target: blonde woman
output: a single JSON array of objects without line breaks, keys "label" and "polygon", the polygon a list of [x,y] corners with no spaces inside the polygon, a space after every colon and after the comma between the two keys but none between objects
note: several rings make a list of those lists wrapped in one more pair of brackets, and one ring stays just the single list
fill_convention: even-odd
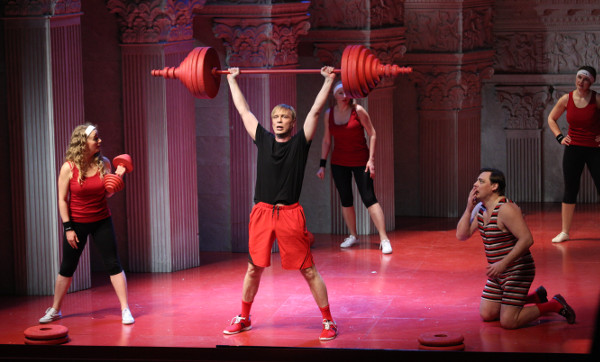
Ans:
[{"label": "blonde woman", "polygon": [[[56,280],[53,304],[39,321],[41,323],[48,323],[61,318],[61,307],[65,296],[69,288],[80,257],[85,247],[88,235],[92,235],[94,242],[100,252],[121,306],[123,324],[135,323],[128,306],[126,278],[117,253],[116,239],[110,211],[106,199],[113,195],[106,192],[104,184],[104,176],[112,171],[109,160],[102,155],[100,150],[101,142],[97,127],[88,123],[76,127],[72,133],[69,146],[66,152],[65,161],[60,170],[58,181],[58,199],[59,211],[64,227],[62,251],[63,257],[59,273]],[[118,166],[115,174],[121,177],[125,171],[124,166]]]},{"label": "blonde woman", "polygon": [[[375,195],[373,181],[375,174],[375,153],[376,133],[368,113],[362,106],[355,104],[354,99],[349,98],[344,91],[342,82],[337,82],[333,89],[335,105],[325,112],[326,125],[322,142],[322,149],[319,169],[316,175],[323,181],[325,173],[326,160],[331,148],[332,140],[334,145],[331,157],[331,170],[335,185],[340,197],[343,217],[350,234],[339,246],[343,248],[348,248],[358,243],[355,208],[353,204],[352,181],[353,176],[363,203],[367,209],[380,236],[380,248],[383,254],[392,254],[392,247],[385,229],[385,220],[382,208]],[[365,136],[365,130],[368,137],[368,145]]]}]

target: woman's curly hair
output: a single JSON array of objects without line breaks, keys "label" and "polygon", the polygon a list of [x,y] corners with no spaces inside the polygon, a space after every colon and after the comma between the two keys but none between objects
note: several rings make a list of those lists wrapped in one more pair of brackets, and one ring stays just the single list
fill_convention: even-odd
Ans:
[{"label": "woman's curly hair", "polygon": [[[98,170],[100,170],[100,177],[103,178],[103,176],[109,172],[106,168],[103,155],[99,152],[94,155],[91,164],[85,164],[85,156],[87,149],[87,140],[88,136],[84,133],[89,126],[96,126],[88,123],[78,126],[74,129],[71,136],[69,145],[66,151],[65,161],[70,161],[77,167],[79,176],[77,181],[82,184],[85,177],[84,174],[88,167],[92,165],[96,165]],[[81,169],[85,167],[85,169]]]}]

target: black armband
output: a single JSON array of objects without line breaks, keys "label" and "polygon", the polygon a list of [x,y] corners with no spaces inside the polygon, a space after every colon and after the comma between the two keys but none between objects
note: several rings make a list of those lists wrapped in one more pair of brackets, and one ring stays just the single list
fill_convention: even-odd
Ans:
[{"label": "black armband", "polygon": [[72,226],[72,225],[71,221],[66,221],[68,222],[63,222],[64,232],[70,231],[74,230]]},{"label": "black armband", "polygon": [[562,140],[566,137],[561,133],[560,134],[556,136],[556,140],[557,140],[559,144],[562,144]]},{"label": "black armband", "polygon": [[320,161],[319,166],[322,167],[326,167],[326,164],[327,160],[325,159],[320,159]]}]

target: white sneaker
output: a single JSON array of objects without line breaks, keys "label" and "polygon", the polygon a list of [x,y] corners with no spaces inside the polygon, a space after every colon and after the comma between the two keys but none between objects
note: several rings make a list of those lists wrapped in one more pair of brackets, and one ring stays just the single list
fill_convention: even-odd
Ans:
[{"label": "white sneaker", "polygon": [[351,235],[343,240],[345,241],[341,243],[339,247],[346,248],[350,247],[358,242],[358,238],[357,238],[353,235]]},{"label": "white sneaker", "polygon": [[45,315],[41,318],[39,319],[39,323],[44,324],[60,319],[62,316],[61,312],[54,309],[54,308],[51,307],[46,310]]},{"label": "white sneaker", "polygon": [[558,243],[563,242],[569,240],[569,236],[567,233],[561,232],[556,236],[556,237],[552,239],[553,244],[554,243]]},{"label": "white sneaker", "polygon": [[135,321],[129,309],[127,308],[126,308],[122,310],[122,324],[128,325],[129,324],[133,324]]},{"label": "white sneaker", "polygon": [[380,250],[381,248],[383,254],[390,254],[392,253],[392,249],[391,244],[389,240],[385,239],[386,240],[381,240],[380,246]]}]

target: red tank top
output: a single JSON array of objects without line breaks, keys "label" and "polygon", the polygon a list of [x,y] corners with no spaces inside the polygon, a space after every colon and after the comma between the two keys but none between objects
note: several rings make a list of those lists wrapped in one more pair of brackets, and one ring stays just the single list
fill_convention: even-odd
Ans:
[{"label": "red tank top", "polygon": [[69,182],[70,197],[69,202],[70,217],[72,221],[83,223],[88,223],[98,221],[109,217],[111,214],[107,204],[107,200],[105,196],[106,190],[103,182],[98,171],[93,177],[84,178],[81,185],[78,181],[78,168],[69,162],[72,172],[72,176]]},{"label": "red tank top", "polygon": [[600,113],[598,110],[596,102],[596,92],[592,90],[592,95],[590,101],[587,106],[583,108],[579,108],[574,104],[573,97],[573,92],[569,93],[566,118],[569,125],[568,133],[571,138],[571,144],[573,145],[589,147],[598,147],[598,143],[594,140],[596,136],[600,134]]},{"label": "red tank top", "polygon": [[351,167],[365,166],[369,158],[369,150],[366,143],[364,128],[360,122],[355,107],[353,107],[348,123],[338,125],[334,123],[334,108],[330,109],[329,116],[329,130],[331,135],[334,139],[334,147],[331,158],[331,164],[342,166]]}]

